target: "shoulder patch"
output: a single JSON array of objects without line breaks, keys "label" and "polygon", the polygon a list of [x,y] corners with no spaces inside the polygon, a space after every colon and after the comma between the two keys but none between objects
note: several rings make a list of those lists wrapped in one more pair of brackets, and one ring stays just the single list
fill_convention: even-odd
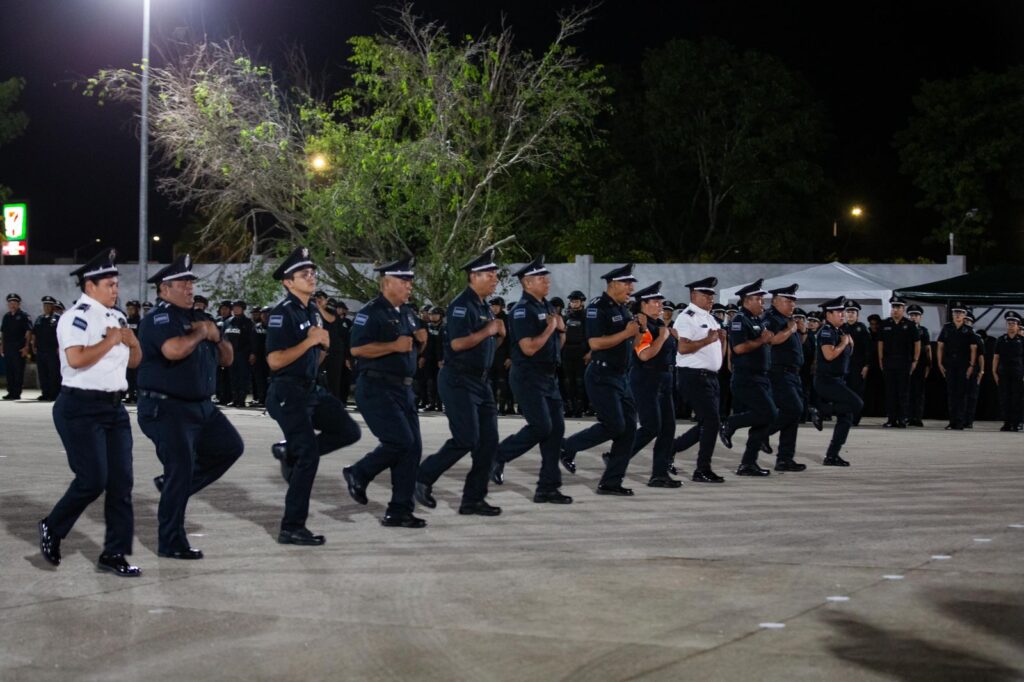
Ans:
[{"label": "shoulder patch", "polygon": [[[84,318],[76,316],[73,320],[72,324],[73,326],[82,330],[86,330],[88,325],[87,321]],[[88,306],[85,307],[88,308]]]},{"label": "shoulder patch", "polygon": [[159,313],[153,316],[153,323],[157,325],[168,324],[170,320],[168,313]]},{"label": "shoulder patch", "polygon": [[737,320],[735,320],[731,323],[731,327],[730,327],[732,331],[738,331],[742,330],[743,326],[741,321]]},{"label": "shoulder patch", "polygon": [[82,304],[78,304],[75,308],[77,310],[88,311],[90,308],[90,304],[84,303],[80,303]]},{"label": "shoulder patch", "polygon": [[283,315],[271,315],[268,319],[268,328],[281,328],[283,325]]},{"label": "shoulder patch", "polygon": [[513,312],[513,319],[526,319],[526,311],[525,307],[517,307]]},{"label": "shoulder patch", "polygon": [[691,317],[694,317],[695,315],[695,311],[691,309],[687,309],[685,312],[685,314]]},{"label": "shoulder patch", "polygon": [[596,319],[598,316],[598,310],[592,307],[587,309],[586,313],[587,319]]},{"label": "shoulder patch", "polygon": [[[368,320],[368,315],[364,313],[358,313],[355,317],[353,321],[353,325],[358,326],[364,326]],[[271,317],[271,322],[273,319]]]},{"label": "shoulder patch", "polygon": [[459,306],[457,307],[453,307],[451,312],[451,316],[457,318],[462,318],[466,316],[467,311],[466,307]]}]

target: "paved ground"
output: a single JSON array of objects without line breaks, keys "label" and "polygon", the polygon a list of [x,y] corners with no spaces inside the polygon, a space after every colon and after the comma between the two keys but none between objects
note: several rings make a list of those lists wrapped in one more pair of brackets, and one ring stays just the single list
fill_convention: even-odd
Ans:
[{"label": "paved ground", "polygon": [[[924,430],[889,432],[872,425],[853,430],[846,471],[819,466],[827,432],[801,429],[798,457],[811,465],[807,472],[754,480],[731,477],[739,451],[717,453],[715,467],[729,479],[721,487],[689,484],[677,491],[643,488],[651,456],[639,455],[630,477],[638,495],[630,500],[595,496],[599,452],[580,453],[581,471],[562,489],[578,501],[567,508],[530,502],[539,456],[531,452],[506,469],[509,482],[489,497],[506,512],[495,520],[456,515],[463,465],[438,484],[439,509],[423,512],[431,524],[423,532],[379,527],[387,480],[371,485],[369,507],[354,504],[343,489],[339,470],[367,449],[372,437],[324,462],[314,494],[310,527],[329,536],[323,548],[282,547],[273,542],[285,492],[267,448],[279,435],[273,421],[255,411],[228,411],[246,440],[247,451],[233,471],[190,504],[188,528],[208,558],[187,564],[155,557],[155,491],[148,481],[158,472],[152,445],[137,429],[135,455],[137,541],[134,557],[145,576],[131,581],[93,572],[102,534],[102,504],[92,506],[65,542],[63,566],[53,570],[38,557],[35,527],[69,482],[69,472],[45,404],[0,404],[0,680],[160,679],[556,680],[1024,680],[1024,435],[996,433],[994,423],[952,435],[933,422]],[[445,419],[430,415],[422,420],[426,450],[436,449],[448,434]],[[518,427],[517,418],[501,420],[502,435]]]}]

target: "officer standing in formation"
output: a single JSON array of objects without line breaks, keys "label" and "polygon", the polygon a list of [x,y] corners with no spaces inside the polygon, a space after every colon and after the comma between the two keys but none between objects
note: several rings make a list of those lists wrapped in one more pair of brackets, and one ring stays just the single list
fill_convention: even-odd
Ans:
[{"label": "officer standing in formation", "polygon": [[118,269],[115,264],[116,251],[105,249],[85,265],[72,272],[83,293],[72,312],[59,320],[57,331],[61,368],[64,384],[53,408],[54,422],[75,477],[64,496],[38,525],[41,554],[54,566],[61,562],[60,544],[89,505],[105,492],[104,512],[106,529],[103,551],[97,562],[98,568],[122,577],[138,577],[142,571],[126,561],[125,556],[132,553],[133,529],[132,486],[132,437],[129,417],[121,402],[127,388],[126,369],[138,365],[141,358],[139,342],[127,326],[123,314],[115,308],[119,287]]},{"label": "officer standing in formation", "polygon": [[845,297],[841,296],[821,304],[825,319],[817,335],[818,354],[815,381],[815,388],[819,404],[819,414],[814,415],[813,422],[816,429],[822,430],[822,416],[835,416],[836,422],[823,464],[827,466],[849,467],[849,462],[840,457],[840,453],[847,440],[854,416],[863,409],[863,401],[846,385],[845,378],[849,371],[849,360],[853,352],[853,339],[843,328]]},{"label": "officer standing in formation", "polygon": [[939,335],[937,345],[937,360],[940,372],[946,380],[949,421],[945,430],[964,430],[966,422],[966,406],[968,383],[974,375],[977,358],[977,347],[974,342],[974,333],[965,323],[967,307],[960,303],[955,303],[950,306],[952,315],[952,321],[944,325]]},{"label": "officer standing in formation", "polygon": [[[135,300],[129,300],[125,305],[127,315],[126,316],[128,328],[131,329],[134,334],[138,335],[139,322],[141,322],[140,307],[139,301]],[[126,403],[133,404],[137,402],[137,368],[129,368],[127,373],[128,391],[125,400]]]},{"label": "officer standing in formation", "polygon": [[272,446],[272,454],[280,461],[282,476],[288,484],[284,513],[278,538],[278,543],[313,546],[325,544],[325,536],[312,533],[306,526],[310,496],[321,456],[356,442],[360,437],[360,430],[339,400],[316,382],[320,364],[330,342],[328,332],[324,329],[312,295],[316,287],[316,268],[309,256],[309,248],[297,247],[273,272],[274,279],[281,282],[287,294],[270,312],[266,339],[267,361],[271,376],[267,397],[267,411],[281,428],[286,441]]},{"label": "officer standing in formation", "polygon": [[771,364],[771,344],[774,333],[765,326],[763,314],[763,296],[768,293],[762,287],[763,280],[760,279],[736,291],[741,307],[729,328],[728,341],[732,358],[732,391],[734,402],[741,405],[740,409],[723,422],[720,429],[720,436],[727,449],[732,447],[732,435],[740,428],[749,428],[746,446],[737,474],[743,476],[768,476],[772,472],[759,466],[757,462],[758,452],[766,442],[772,426],[779,414],[771,394],[771,384],[768,374]]},{"label": "officer standing in formation", "polygon": [[524,294],[513,309],[507,335],[511,358],[509,380],[520,405],[526,424],[521,430],[501,441],[492,467],[491,481],[499,485],[504,483],[504,465],[539,445],[541,457],[540,472],[533,499],[535,503],[570,504],[574,500],[560,492],[561,476],[558,461],[564,433],[564,408],[557,380],[557,366],[560,355],[560,334],[565,322],[554,314],[546,298],[550,288],[550,275],[540,255],[514,273],[520,282]]},{"label": "officer standing in formation", "polygon": [[1021,333],[1022,316],[1014,311],[1008,311],[1004,316],[1008,333],[1000,337],[996,344],[993,356],[993,376],[998,388],[1003,421],[1000,431],[1019,431],[1024,429],[1024,411],[1022,411],[1022,393],[1024,393],[1024,337]]},{"label": "officer standing in formation", "polygon": [[17,293],[11,293],[6,296],[8,310],[0,324],[0,336],[3,340],[0,344],[0,357],[4,358],[8,393],[3,396],[2,400],[19,400],[22,392],[26,361],[30,347],[32,320],[20,307],[22,299]]},{"label": "officer standing in formation", "polygon": [[224,323],[223,332],[224,338],[231,344],[233,352],[232,361],[229,367],[231,395],[231,404],[235,407],[246,407],[246,399],[251,384],[250,367],[250,356],[252,352],[252,340],[253,322],[244,314],[248,304],[243,300],[236,300],[232,302],[231,315]]},{"label": "officer standing in formation", "polygon": [[567,398],[566,415],[573,417],[582,417],[589,407],[584,381],[588,349],[585,330],[586,314],[585,308],[586,296],[580,290],[575,290],[568,295],[569,306],[564,318],[566,328],[565,337],[565,344],[562,350],[562,365],[565,377]]},{"label": "officer standing in formation", "polygon": [[[853,343],[849,366],[849,373],[846,378],[847,385],[863,400],[865,394],[866,380],[872,357],[872,347],[870,330],[864,323],[859,321],[859,315],[862,308],[861,303],[851,299],[846,302],[844,331],[850,335]],[[853,426],[860,424],[861,413],[856,413],[853,419]]]},{"label": "officer standing in formation", "polygon": [[910,406],[908,426],[923,427],[923,421],[927,380],[930,373],[933,361],[930,333],[928,329],[921,324],[923,316],[923,308],[916,304],[912,304],[907,307],[907,315],[913,323],[917,326],[920,346],[919,360],[910,378],[909,402]]},{"label": "officer standing in formation", "polygon": [[44,296],[41,301],[43,306],[43,314],[36,319],[32,329],[31,342],[33,353],[36,359],[38,376],[41,394],[36,400],[50,402],[56,400],[61,386],[60,364],[58,350],[57,327],[60,316],[55,311],[56,299],[51,296]]},{"label": "officer standing in formation", "polygon": [[413,383],[417,365],[417,343],[422,347],[426,342],[426,332],[413,307],[408,305],[414,276],[413,257],[409,256],[374,269],[380,274],[381,294],[365,305],[354,318],[351,338],[352,354],[356,359],[356,404],[371,431],[381,444],[355,464],[342,470],[350,495],[361,504],[367,504],[366,486],[385,469],[391,470],[392,496],[381,524],[390,527],[423,528],[427,522],[413,515],[416,475],[422,452],[422,442]]},{"label": "officer standing in formation", "polygon": [[139,330],[142,358],[138,374],[139,396],[137,418],[141,430],[154,444],[165,474],[154,478],[154,485],[161,494],[158,509],[158,556],[187,560],[203,559],[202,551],[190,546],[185,528],[185,510],[190,498],[222,476],[242,454],[245,445],[237,431],[209,398],[215,391],[215,373],[218,366],[231,366],[232,347],[215,324],[193,309],[193,284],[197,277],[192,273],[190,255],[184,254],[149,278],[148,282],[157,286],[159,305],[141,320]]},{"label": "officer standing in formation", "polygon": [[266,396],[269,385],[269,366],[267,362],[267,350],[266,346],[267,326],[269,319],[270,307],[259,308],[259,320],[253,323],[251,366],[252,366],[253,402],[254,406],[266,406]]},{"label": "officer standing in formation", "polygon": [[982,337],[974,328],[975,319],[972,311],[968,311],[965,317],[965,325],[971,329],[972,337],[972,343],[975,348],[975,354],[976,360],[975,369],[971,378],[967,383],[967,388],[965,408],[965,428],[972,430],[976,412],[981,383],[986,370],[986,357],[984,341]]},{"label": "officer standing in formation", "polygon": [[906,428],[910,413],[909,395],[911,374],[915,371],[919,358],[921,344],[920,336],[915,324],[905,316],[905,301],[893,295],[889,300],[893,314],[882,322],[877,347],[879,366],[883,373],[885,386],[887,420],[882,426],[889,428]]},{"label": "officer standing in formation", "polygon": [[428,457],[420,464],[416,485],[416,500],[428,508],[437,507],[431,488],[438,479],[467,453],[471,453],[472,465],[466,477],[459,513],[465,515],[498,516],[502,510],[485,502],[492,463],[498,444],[497,410],[493,392],[488,380],[495,353],[496,339],[504,337],[506,332],[503,322],[494,318],[487,301],[499,282],[492,248],[462,266],[468,277],[468,287],[451,302],[447,322],[443,331],[443,366],[438,373],[438,388],[452,436],[438,452]]},{"label": "officer standing in formation", "polygon": [[[509,375],[512,362],[510,340],[507,334],[506,337],[498,339],[490,377],[493,392],[499,415],[504,415],[514,413],[513,401],[509,384]],[[489,302],[491,311],[495,318],[503,322],[507,331],[510,327],[508,316],[505,310],[505,302],[503,297],[496,296],[491,298]]]},{"label": "officer standing in formation", "polygon": [[574,434],[564,441],[561,462],[570,473],[576,472],[575,454],[611,440],[611,450],[605,461],[606,467],[595,492],[602,495],[631,496],[633,491],[622,484],[633,450],[637,419],[636,405],[627,378],[632,348],[646,328],[646,316],[641,314],[635,320],[626,304],[631,296],[636,278],[632,275],[633,264],[631,263],[601,275],[607,283],[606,291],[588,304],[586,327],[591,356],[585,375],[585,386],[598,419],[597,423]]},{"label": "officer standing in formation", "polygon": [[770,344],[771,365],[769,374],[772,398],[779,412],[770,433],[780,433],[775,471],[799,472],[806,470],[806,465],[794,461],[798,427],[804,411],[804,403],[800,371],[803,364],[803,347],[793,315],[795,309],[798,284],[771,290],[772,306],[765,316],[765,325],[773,334]]}]

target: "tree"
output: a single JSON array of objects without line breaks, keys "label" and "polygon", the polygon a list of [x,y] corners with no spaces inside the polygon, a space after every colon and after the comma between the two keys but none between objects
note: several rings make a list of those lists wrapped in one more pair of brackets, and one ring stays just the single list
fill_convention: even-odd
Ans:
[{"label": "tree", "polygon": [[[15,110],[14,108],[25,86],[25,80],[15,77],[0,82],[0,147],[19,137],[28,126],[28,117],[24,112]],[[11,190],[0,183],[0,204],[9,198]],[[0,241],[2,241],[4,232],[0,230]],[[0,216],[0,227],[4,217]]]}]

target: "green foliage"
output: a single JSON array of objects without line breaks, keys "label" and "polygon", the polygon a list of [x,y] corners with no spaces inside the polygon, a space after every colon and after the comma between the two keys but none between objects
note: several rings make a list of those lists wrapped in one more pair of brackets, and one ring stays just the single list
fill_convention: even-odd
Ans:
[{"label": "green foliage", "polygon": [[214,278],[203,282],[201,288],[211,301],[234,299],[242,295],[250,306],[257,305],[261,306],[274,304],[284,296],[282,285],[271,276],[277,264],[257,259],[245,267],[231,271],[220,269]]}]

